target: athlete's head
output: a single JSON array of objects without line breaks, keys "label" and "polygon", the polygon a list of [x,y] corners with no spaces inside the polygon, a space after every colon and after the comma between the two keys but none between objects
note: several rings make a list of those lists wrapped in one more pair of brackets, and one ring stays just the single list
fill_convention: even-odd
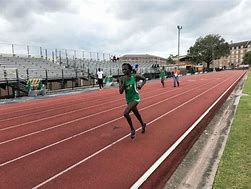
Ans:
[{"label": "athlete's head", "polygon": [[123,63],[122,66],[122,71],[124,75],[129,75],[132,71],[132,66],[128,63]]}]

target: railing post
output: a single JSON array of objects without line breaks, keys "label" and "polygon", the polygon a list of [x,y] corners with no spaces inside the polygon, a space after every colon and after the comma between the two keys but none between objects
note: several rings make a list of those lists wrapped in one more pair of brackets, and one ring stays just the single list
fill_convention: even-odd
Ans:
[{"label": "railing post", "polygon": [[49,55],[47,53],[47,49],[45,49],[45,57],[47,61],[48,57],[47,55]]},{"label": "railing post", "polygon": [[7,86],[8,97],[10,97],[9,84],[8,80],[6,80]]},{"label": "railing post", "polygon": [[27,80],[29,80],[29,69],[28,67],[26,71],[27,75]]},{"label": "railing post", "polygon": [[30,56],[30,52],[29,45],[27,45],[27,51],[28,59]]},{"label": "railing post", "polygon": [[74,89],[74,85],[73,82],[74,78],[72,76],[72,91]]},{"label": "railing post", "polygon": [[12,44],[12,53],[13,57],[15,57],[14,44]]},{"label": "railing post", "polygon": [[54,64],[54,51],[52,51],[52,61]]},{"label": "railing post", "polygon": [[16,77],[18,85],[18,96],[20,96],[20,81],[19,76],[18,69],[16,69]]},{"label": "railing post", "polygon": [[40,57],[43,58],[42,47],[40,47]]},{"label": "railing post", "polygon": [[46,68],[45,72],[46,76],[46,89],[48,89],[48,72]]},{"label": "railing post", "polygon": [[59,55],[60,67],[62,65],[61,52],[61,50],[59,50]]}]

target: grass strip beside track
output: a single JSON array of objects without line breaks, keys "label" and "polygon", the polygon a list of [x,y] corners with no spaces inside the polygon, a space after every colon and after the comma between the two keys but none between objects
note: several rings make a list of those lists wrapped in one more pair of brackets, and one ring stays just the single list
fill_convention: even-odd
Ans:
[{"label": "grass strip beside track", "polygon": [[213,188],[216,189],[221,189],[226,188],[231,189],[235,188],[242,189],[246,189],[251,188],[251,142],[250,138],[251,134],[251,72],[249,72],[248,77],[244,84],[243,95],[240,100],[231,129],[230,133],[219,167],[215,180]]}]

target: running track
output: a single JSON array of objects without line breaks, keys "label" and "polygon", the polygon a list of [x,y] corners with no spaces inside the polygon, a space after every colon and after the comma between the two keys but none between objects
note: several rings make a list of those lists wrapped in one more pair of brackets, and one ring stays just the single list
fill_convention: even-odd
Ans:
[{"label": "running track", "polygon": [[129,132],[129,127],[122,115],[125,107],[124,94],[120,95],[117,88],[108,89],[63,96],[47,98],[20,103],[3,105],[0,106],[0,187],[5,189],[12,188],[24,189],[31,188],[86,188],[90,189],[101,188],[161,188],[166,180],[172,173],[213,115],[246,72],[242,71],[226,71],[199,75],[181,77],[181,86],[173,89],[171,80],[166,80],[166,87],[162,89],[160,81],[148,82],[140,92],[142,100],[138,107],[144,120],[147,124],[146,134],[140,134],[140,125],[133,115],[132,117],[133,123],[138,130],[135,139],[130,139]]}]

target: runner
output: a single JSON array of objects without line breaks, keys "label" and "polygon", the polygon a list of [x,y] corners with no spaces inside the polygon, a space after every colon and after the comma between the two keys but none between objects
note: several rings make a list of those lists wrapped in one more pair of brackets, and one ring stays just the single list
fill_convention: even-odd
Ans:
[{"label": "runner", "polygon": [[164,67],[161,69],[160,70],[160,77],[162,86],[165,87],[165,83],[164,83],[166,75]]},{"label": "runner", "polygon": [[[144,123],[139,112],[137,108],[138,103],[140,102],[140,98],[139,93],[137,89],[141,89],[146,82],[146,78],[142,76],[137,74],[132,73],[133,70],[131,65],[128,63],[124,63],[122,66],[122,71],[124,75],[120,78],[119,83],[119,91],[121,95],[125,90],[125,96],[127,104],[127,106],[124,112],[124,117],[126,118],[131,130],[131,139],[135,138],[136,133],[131,120],[130,114],[131,110],[137,118],[141,124],[142,129],[142,133],[145,133],[146,123]],[[140,81],[138,80],[143,80],[142,84],[138,86],[137,85],[137,81]]]}]

